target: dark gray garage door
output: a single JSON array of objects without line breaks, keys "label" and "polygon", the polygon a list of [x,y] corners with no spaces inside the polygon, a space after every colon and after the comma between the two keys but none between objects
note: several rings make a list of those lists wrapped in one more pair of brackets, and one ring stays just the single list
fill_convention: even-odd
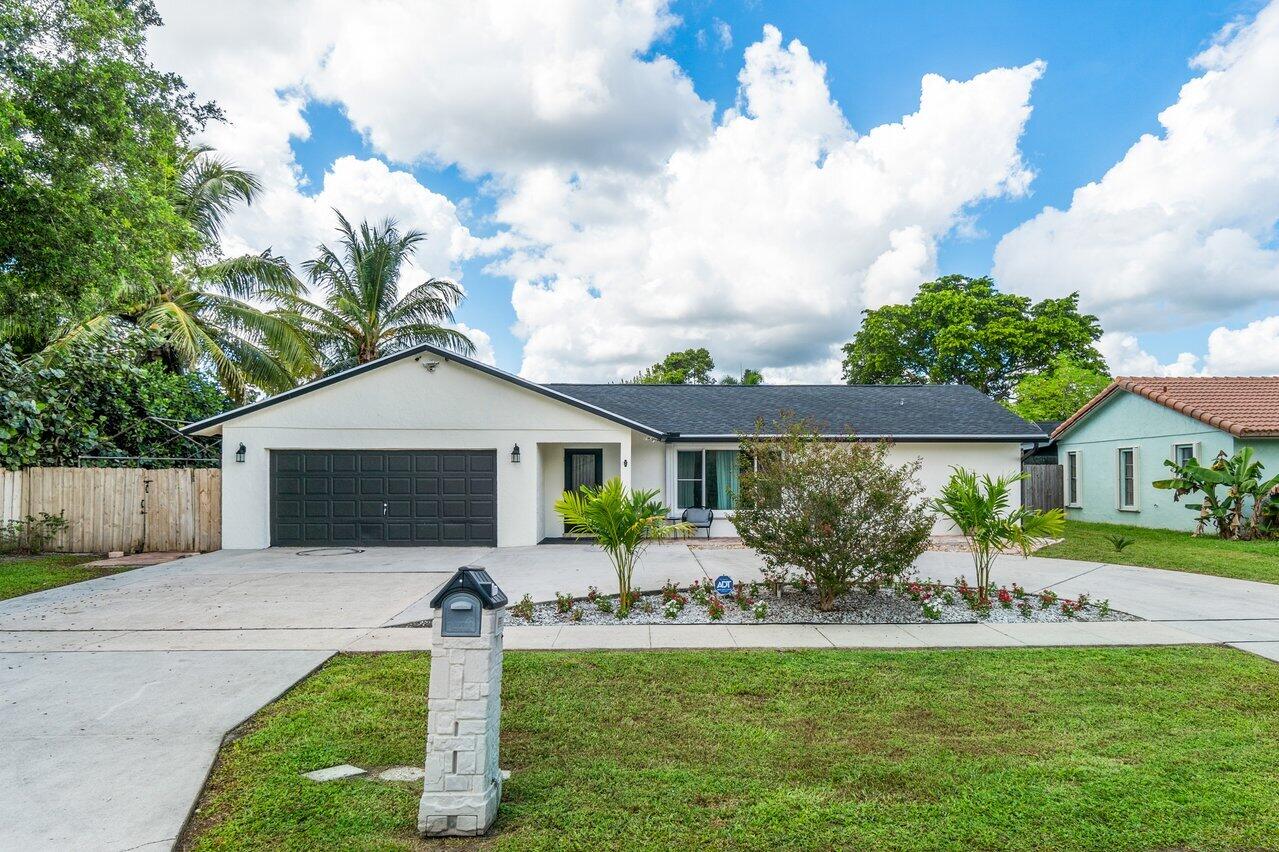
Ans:
[{"label": "dark gray garage door", "polygon": [[358,545],[363,546],[496,545],[496,451],[271,451],[271,541],[276,546]]}]

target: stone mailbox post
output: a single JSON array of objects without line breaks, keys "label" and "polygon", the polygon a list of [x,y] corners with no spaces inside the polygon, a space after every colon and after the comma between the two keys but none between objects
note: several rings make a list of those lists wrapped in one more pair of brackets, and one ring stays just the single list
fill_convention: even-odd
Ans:
[{"label": "stone mailbox post", "polygon": [[503,623],[507,598],[482,567],[461,567],[430,602],[434,611],[424,788],[417,825],[421,836],[483,835],[494,821],[500,800],[502,780],[498,762]]}]

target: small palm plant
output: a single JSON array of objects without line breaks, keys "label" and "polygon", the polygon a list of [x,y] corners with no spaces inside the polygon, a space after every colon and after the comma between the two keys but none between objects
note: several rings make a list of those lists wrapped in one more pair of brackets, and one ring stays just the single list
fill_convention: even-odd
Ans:
[{"label": "small palm plant", "polygon": [[597,488],[584,486],[575,492],[565,491],[554,507],[569,525],[568,534],[577,537],[593,536],[610,558],[617,576],[619,595],[618,618],[624,618],[628,615],[631,601],[631,584],[635,566],[643,552],[652,541],[690,534],[694,529],[687,523],[667,523],[669,509],[657,499],[658,490],[627,491],[617,476]]},{"label": "small palm plant", "polygon": [[1025,473],[995,478],[954,466],[952,475],[938,498],[932,501],[933,510],[949,519],[962,532],[973,558],[979,597],[982,603],[988,603],[991,567],[1002,550],[1014,546],[1027,556],[1035,541],[1060,535],[1064,528],[1064,513],[1060,508],[1042,512],[1022,507],[1010,510],[1009,487],[1028,477]]}]

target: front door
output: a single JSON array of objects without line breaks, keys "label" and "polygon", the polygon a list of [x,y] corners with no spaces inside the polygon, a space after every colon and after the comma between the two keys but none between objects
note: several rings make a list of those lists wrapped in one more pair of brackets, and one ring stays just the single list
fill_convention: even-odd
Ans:
[{"label": "front door", "polygon": [[[603,483],[602,449],[565,449],[565,490],[574,492],[583,486],[600,487]],[[569,526],[566,522],[565,526],[566,532]]]}]

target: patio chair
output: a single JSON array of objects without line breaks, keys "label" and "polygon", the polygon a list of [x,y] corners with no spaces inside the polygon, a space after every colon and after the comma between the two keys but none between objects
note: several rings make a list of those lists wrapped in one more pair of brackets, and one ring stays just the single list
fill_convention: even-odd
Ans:
[{"label": "patio chair", "polygon": [[710,531],[713,520],[713,511],[707,508],[701,507],[696,507],[683,510],[682,521],[687,523],[698,529],[705,529],[708,540]]}]

